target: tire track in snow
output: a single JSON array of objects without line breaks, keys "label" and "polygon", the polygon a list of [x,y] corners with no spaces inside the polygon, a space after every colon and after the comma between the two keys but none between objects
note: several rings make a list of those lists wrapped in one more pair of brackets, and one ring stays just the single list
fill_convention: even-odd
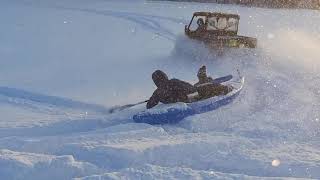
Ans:
[{"label": "tire track in snow", "polygon": [[[14,106],[19,107],[35,112],[50,115],[58,115],[65,119],[60,121],[38,126],[9,128],[0,128],[0,138],[14,136],[48,136],[66,134],[70,134],[90,131],[104,128],[123,123],[131,122],[131,119],[126,116],[121,118],[122,117],[105,116],[110,114],[109,109],[101,105],[87,103],[74,100],[67,98],[46,95],[15,88],[0,86],[0,103],[6,103]],[[87,111],[89,115],[92,116],[87,116]],[[79,112],[86,112],[85,114]]]},{"label": "tire track in snow", "polygon": [[[8,87],[1,87],[0,85],[0,95],[1,95],[8,98],[2,98],[2,100],[0,98],[0,101],[7,103],[12,104],[16,106],[24,107],[28,108],[42,112],[48,112],[48,111],[53,114],[59,114],[59,112],[55,112],[56,110],[52,112],[49,111],[50,107],[68,108],[76,110],[86,111],[90,111],[99,113],[104,114],[109,114],[109,110],[103,106],[101,105],[87,103],[74,100],[68,98],[64,98],[55,96],[51,96],[38,93],[31,92],[19,89]],[[40,106],[38,105],[41,104]]]},{"label": "tire track in snow", "polygon": [[24,99],[12,97],[4,96],[5,95],[0,95],[0,104],[7,104],[20,108],[25,109],[32,112],[44,114],[49,115],[58,115],[58,116],[62,115],[66,115],[68,114],[57,107],[47,104],[46,105],[28,100],[29,99]]},{"label": "tire track in snow", "polygon": [[118,123],[114,121],[107,121],[103,119],[89,119],[83,118],[85,119],[76,119],[65,121],[60,121],[53,123],[40,126],[23,127],[9,128],[0,128],[0,138],[10,137],[15,136],[31,137],[52,136],[56,136],[54,135],[62,136],[64,135],[77,133],[86,132],[94,130],[101,129],[114,125],[117,125]]},{"label": "tire track in snow", "polygon": [[118,12],[110,10],[106,10],[100,11],[92,9],[80,9],[74,8],[58,7],[58,6],[54,8],[66,10],[74,10],[89,13],[94,13],[94,14],[107,16],[124,19],[135,23],[140,25],[145,29],[147,29],[156,34],[171,41],[175,41],[177,35],[172,32],[157,21],[154,19],[163,20],[168,20],[175,23],[182,23],[181,20],[173,18],[159,16],[151,15],[141,14],[126,12]]},{"label": "tire track in snow", "polygon": [[161,24],[156,20],[161,20],[168,21],[179,24],[184,24],[188,23],[186,20],[178,18],[174,18],[170,17],[153,15],[136,13],[128,12],[121,12],[110,10],[100,10],[85,8],[79,8],[65,7],[57,5],[45,6],[40,6],[33,3],[24,1],[23,4],[34,7],[52,8],[60,10],[77,11],[99,15],[108,16],[122,19],[127,20],[133,22],[154,33],[164,38],[173,42],[175,42],[177,35]]}]

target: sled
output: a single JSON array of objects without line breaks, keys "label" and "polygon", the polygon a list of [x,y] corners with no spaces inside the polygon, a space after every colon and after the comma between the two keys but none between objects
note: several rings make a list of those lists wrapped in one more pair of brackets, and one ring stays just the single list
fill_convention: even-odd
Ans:
[{"label": "sled", "polygon": [[160,104],[151,109],[148,109],[138,113],[133,116],[133,121],[137,123],[145,123],[154,125],[157,124],[174,124],[179,122],[185,118],[192,115],[199,114],[211,111],[217,109],[230,103],[239,95],[243,87],[244,83],[244,77],[240,77],[237,81],[231,81],[227,83],[228,86],[232,86],[233,88],[228,94],[219,96],[215,96],[210,98],[189,103],[184,103],[182,102],[170,104]]}]

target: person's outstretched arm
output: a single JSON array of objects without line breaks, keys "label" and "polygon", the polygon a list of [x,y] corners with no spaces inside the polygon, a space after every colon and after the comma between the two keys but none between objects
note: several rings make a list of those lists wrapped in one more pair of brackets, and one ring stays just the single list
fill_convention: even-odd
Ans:
[{"label": "person's outstretched arm", "polygon": [[149,109],[155,106],[159,103],[159,99],[158,90],[154,91],[154,92],[152,96],[151,96],[147,103],[147,104],[146,108]]}]

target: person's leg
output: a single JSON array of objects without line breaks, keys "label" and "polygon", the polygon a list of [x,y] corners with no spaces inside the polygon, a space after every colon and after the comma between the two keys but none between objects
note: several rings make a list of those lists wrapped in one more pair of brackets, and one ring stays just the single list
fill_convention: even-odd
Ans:
[{"label": "person's leg", "polygon": [[208,84],[210,85],[202,86],[197,87],[197,90],[199,94],[200,99],[206,99],[212,97],[221,95],[225,95],[232,91],[232,88],[229,87],[224,85],[220,85]]}]

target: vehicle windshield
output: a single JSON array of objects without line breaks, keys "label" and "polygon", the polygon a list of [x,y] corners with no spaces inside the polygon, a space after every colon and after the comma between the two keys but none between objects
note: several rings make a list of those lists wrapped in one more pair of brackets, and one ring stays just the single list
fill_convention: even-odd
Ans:
[{"label": "vehicle windshield", "polygon": [[208,19],[208,23],[207,30],[218,30],[233,31],[237,31],[238,29],[238,24],[239,20],[235,18],[217,17],[209,17]]},{"label": "vehicle windshield", "polygon": [[189,28],[191,32],[192,31],[195,31],[199,29],[200,27],[199,23],[200,23],[201,20],[203,22],[203,26],[205,26],[205,24],[204,24],[206,21],[206,16],[194,16],[194,17],[191,23]]}]

